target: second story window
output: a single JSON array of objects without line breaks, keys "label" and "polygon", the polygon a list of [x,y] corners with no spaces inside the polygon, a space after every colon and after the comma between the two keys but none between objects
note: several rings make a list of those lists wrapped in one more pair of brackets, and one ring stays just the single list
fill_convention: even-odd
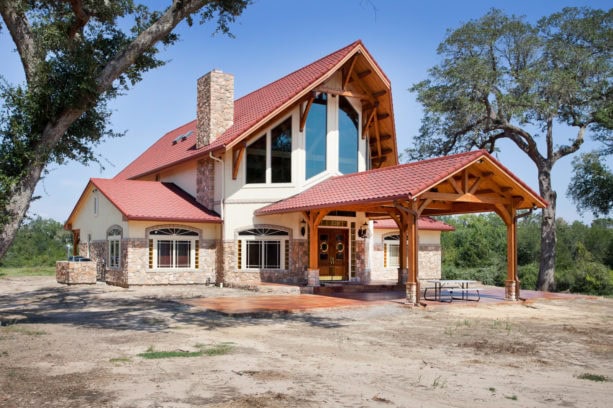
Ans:
[{"label": "second story window", "polygon": [[290,117],[256,140],[246,148],[246,184],[267,183],[290,183],[292,180],[291,170],[292,166],[291,158],[292,152],[292,118]]},{"label": "second story window", "polygon": [[306,122],[305,148],[306,152],[306,180],[322,172],[326,169],[327,141],[327,98],[326,94],[320,94],[313,102],[308,115]]},{"label": "second story window", "polygon": [[359,115],[348,100],[342,96],[339,99],[339,171],[344,174],[354,173],[358,171],[358,146],[359,132],[358,128],[359,120]]}]

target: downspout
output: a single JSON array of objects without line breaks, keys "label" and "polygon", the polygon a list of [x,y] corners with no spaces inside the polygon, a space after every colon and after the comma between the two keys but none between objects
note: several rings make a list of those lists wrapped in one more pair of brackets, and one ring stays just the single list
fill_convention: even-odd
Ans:
[{"label": "downspout", "polygon": [[[225,231],[224,212],[225,202],[225,174],[224,163],[222,159],[217,158],[209,151],[209,157],[214,161],[220,163],[221,169],[221,178],[222,176],[221,185],[220,213],[221,220],[222,219],[220,235],[220,241],[222,249],[225,241]],[[216,279],[217,281],[219,272],[216,267]],[[223,287],[223,278],[222,281],[218,283],[220,287]],[[221,263],[223,266],[223,261]],[[219,255],[219,252],[216,253]],[[219,265],[219,262],[216,263]]]}]

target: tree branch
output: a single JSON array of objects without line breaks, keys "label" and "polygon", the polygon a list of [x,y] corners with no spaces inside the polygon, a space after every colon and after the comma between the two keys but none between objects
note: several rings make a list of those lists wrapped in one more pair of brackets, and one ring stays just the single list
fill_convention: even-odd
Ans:
[{"label": "tree branch", "polygon": [[166,36],[186,17],[202,8],[209,1],[203,0],[173,0],[173,3],[159,19],[148,28],[142,32],[139,36],[114,58],[109,61],[101,72],[96,81],[98,85],[98,92],[102,93],[111,87],[113,81],[126,71],[127,68],[135,62],[137,58],[150,48],[157,42]]},{"label": "tree branch", "polygon": [[554,162],[561,158],[565,156],[573,153],[579,150],[584,141],[584,137],[587,127],[586,125],[580,126],[578,131],[577,136],[571,145],[560,146],[556,152],[552,154],[552,159]]},{"label": "tree branch", "polygon": [[75,21],[71,27],[69,31],[69,38],[74,38],[76,34],[80,32],[87,23],[89,21],[90,17],[84,8],[82,0],[68,0],[74,13],[75,17]]},{"label": "tree branch", "polygon": [[0,13],[6,25],[17,48],[24,70],[27,82],[30,83],[35,77],[35,71],[40,59],[37,55],[37,51],[30,25],[24,12],[16,7],[10,1],[0,0]]}]

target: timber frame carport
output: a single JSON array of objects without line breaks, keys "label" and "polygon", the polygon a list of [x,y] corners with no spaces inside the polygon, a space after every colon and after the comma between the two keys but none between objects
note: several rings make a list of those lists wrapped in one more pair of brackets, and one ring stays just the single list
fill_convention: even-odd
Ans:
[{"label": "timber frame carport", "polygon": [[400,245],[398,282],[406,284],[407,304],[418,304],[420,296],[419,286],[417,221],[419,217],[470,213],[495,212],[501,217],[507,228],[507,275],[505,295],[507,300],[515,300],[519,298],[520,287],[517,270],[517,220],[523,215],[517,211],[547,207],[547,202],[484,150],[469,152],[330,178],[296,195],[264,207],[255,212],[258,216],[294,212],[301,212],[307,221],[309,229],[309,281],[318,274],[318,251],[316,233],[321,222],[328,213],[340,210],[360,212],[370,219],[392,218],[398,226],[400,233]]}]

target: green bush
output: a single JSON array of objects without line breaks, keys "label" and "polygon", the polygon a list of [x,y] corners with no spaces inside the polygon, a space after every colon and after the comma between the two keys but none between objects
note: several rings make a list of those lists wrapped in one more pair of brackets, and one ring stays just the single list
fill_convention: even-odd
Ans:
[{"label": "green bush", "polygon": [[536,263],[531,263],[526,265],[520,265],[518,268],[518,274],[520,281],[521,289],[534,290],[537,285],[539,269],[539,265]]},{"label": "green bush", "polygon": [[578,262],[575,267],[571,269],[557,271],[556,286],[558,291],[568,291],[574,293],[579,293],[595,295],[609,295],[613,294],[613,271],[609,270],[605,265],[597,262],[586,262]]}]

